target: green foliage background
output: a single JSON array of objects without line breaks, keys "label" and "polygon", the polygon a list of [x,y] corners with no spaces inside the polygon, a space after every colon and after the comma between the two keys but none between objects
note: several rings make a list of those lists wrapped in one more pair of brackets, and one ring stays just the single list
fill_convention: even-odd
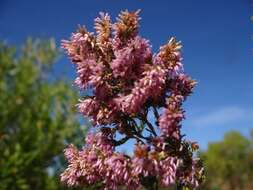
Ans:
[{"label": "green foliage background", "polygon": [[253,190],[253,130],[250,137],[246,137],[238,132],[232,131],[225,134],[223,141],[218,142],[210,143],[207,151],[199,153],[204,161],[206,170],[206,184],[200,189],[215,190]]},{"label": "green foliage background", "polygon": [[0,156],[0,189],[7,190],[24,189],[61,189],[64,187],[59,184],[59,173],[64,163],[62,156],[62,151],[66,145],[73,142],[77,145],[80,145],[86,131],[81,127],[76,114],[75,104],[78,99],[76,93],[68,82],[62,79],[57,79],[54,75],[52,68],[59,55],[58,51],[53,40],[36,40],[28,39],[26,43],[20,48],[11,47],[3,43],[0,44]]}]

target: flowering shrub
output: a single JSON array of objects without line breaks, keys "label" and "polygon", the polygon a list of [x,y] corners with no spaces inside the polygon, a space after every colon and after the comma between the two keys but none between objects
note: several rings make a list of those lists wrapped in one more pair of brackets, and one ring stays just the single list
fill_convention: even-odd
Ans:
[{"label": "flowering shrub", "polygon": [[[182,106],[183,101],[190,95],[196,82],[184,73],[180,50],[182,45],[173,38],[160,48],[159,53],[153,54],[148,40],[138,36],[139,22],[139,11],[135,12],[122,11],[119,15],[116,23],[112,24],[109,14],[100,13],[100,17],[95,19],[95,25],[96,35],[87,31],[84,27],[80,27],[77,32],[73,33],[69,41],[63,40],[62,46],[76,67],[78,76],[74,82],[83,90],[88,90],[92,95],[84,97],[78,105],[79,110],[84,116],[88,116],[97,130],[86,137],[86,143],[81,151],[72,145],[65,149],[65,154],[69,163],[68,168],[61,174],[61,180],[72,186],[85,186],[100,184],[103,189],[116,189],[120,186],[124,186],[128,189],[139,189],[143,186],[150,189],[156,189],[161,186],[166,188],[171,186],[195,188],[203,181],[203,170],[200,160],[193,157],[193,152],[198,148],[196,144],[185,140],[180,132],[181,122],[184,117]],[[130,139],[136,139],[134,154],[130,156],[116,151],[116,147],[125,143]],[[154,117],[154,122],[147,117],[152,113]]]}]

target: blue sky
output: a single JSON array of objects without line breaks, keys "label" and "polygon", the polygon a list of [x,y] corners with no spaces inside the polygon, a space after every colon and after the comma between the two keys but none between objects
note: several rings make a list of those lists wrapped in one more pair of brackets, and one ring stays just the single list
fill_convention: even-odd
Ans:
[{"label": "blue sky", "polygon": [[[71,32],[75,30],[78,24],[86,25],[89,30],[93,30],[93,21],[100,11],[109,12],[113,18],[122,10],[126,9],[131,10],[141,9],[141,27],[140,34],[151,41],[155,52],[160,45],[165,43],[170,36],[174,36],[183,43],[184,70],[199,82],[193,95],[185,102],[186,115],[183,130],[189,138],[199,142],[202,148],[205,148],[208,142],[221,139],[224,133],[232,129],[238,130],[245,134],[249,134],[250,129],[253,128],[253,54],[252,50],[253,44],[251,37],[253,33],[253,22],[249,19],[253,13],[252,0],[246,0],[166,0],[147,1],[143,0],[73,0],[23,0],[0,0],[0,39],[13,44],[21,44],[27,36],[38,37],[54,37],[59,45],[61,39],[68,38]],[[57,65],[58,71],[73,79],[74,75],[74,68],[64,56]]]}]

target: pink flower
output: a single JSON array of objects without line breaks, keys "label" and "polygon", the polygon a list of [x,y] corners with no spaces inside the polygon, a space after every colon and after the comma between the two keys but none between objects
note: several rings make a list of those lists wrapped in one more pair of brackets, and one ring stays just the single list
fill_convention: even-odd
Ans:
[{"label": "pink flower", "polygon": [[165,86],[166,75],[166,71],[159,67],[156,67],[152,68],[148,71],[144,72],[144,77],[135,83],[135,85],[130,94],[115,99],[115,100],[117,104],[123,112],[126,112],[130,114],[134,114],[140,111],[140,110],[143,106],[144,103],[150,98],[156,98],[160,96]]},{"label": "pink flower", "polygon": [[126,77],[126,81],[132,78],[136,78],[140,73],[140,69],[141,69],[143,64],[147,64],[152,55],[150,46],[148,43],[148,41],[137,36],[133,39],[129,41],[127,45],[121,49],[115,51],[115,58],[111,63],[111,67],[113,71],[113,74],[117,77]]},{"label": "pink flower", "polygon": [[103,72],[103,68],[104,70],[102,63],[99,63],[94,60],[90,59],[77,63],[77,72],[78,76],[75,82],[80,88],[88,88],[86,87],[91,86],[95,87],[101,83],[101,76]]},{"label": "pink flower", "polygon": [[79,156],[78,153],[79,153],[77,148],[73,145],[71,145],[73,144],[69,145],[69,147],[64,150],[64,154],[68,161],[71,162]]},{"label": "pink flower", "polygon": [[87,98],[87,99],[80,101],[81,102],[77,105],[80,112],[81,113],[89,117],[92,117],[93,121],[94,119],[95,121],[100,108],[100,105],[98,101],[94,98]]},{"label": "pink flower", "polygon": [[[167,188],[176,183],[195,188],[202,182],[203,174],[203,168],[199,159],[195,161],[191,142],[185,141],[181,133],[181,122],[184,118],[184,112],[181,105],[191,93],[196,82],[184,73],[182,62],[181,44],[172,37],[165,45],[161,46],[157,54],[152,54],[151,46],[148,41],[138,35],[139,23],[139,11],[134,12],[122,11],[119,16],[116,23],[112,23],[109,15],[105,13],[100,13],[100,17],[95,19],[95,25],[96,35],[90,33],[84,28],[80,28],[77,32],[73,33],[69,41],[62,41],[62,46],[76,67],[77,75],[75,82],[81,90],[88,90],[88,95],[80,101],[78,105],[79,112],[90,119],[95,127],[93,133],[87,133],[85,146],[80,150],[71,145],[63,151],[69,164],[67,168],[61,175],[61,180],[70,186],[83,186],[101,184],[103,190],[116,190],[120,186],[124,186],[129,190],[136,190],[156,184]],[[136,145],[132,156],[127,155],[116,151],[116,146],[123,144],[130,139],[136,139]],[[148,116],[152,112],[154,116],[154,123]],[[120,132],[121,136],[117,137]]]}]

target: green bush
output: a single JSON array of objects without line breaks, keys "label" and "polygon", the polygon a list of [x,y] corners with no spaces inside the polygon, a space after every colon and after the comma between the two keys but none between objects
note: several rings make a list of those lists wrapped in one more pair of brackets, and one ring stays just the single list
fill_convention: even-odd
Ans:
[{"label": "green bush", "polygon": [[36,40],[28,39],[26,43],[19,49],[8,45],[4,43],[0,43],[0,153],[0,190],[30,189],[34,190],[57,189],[63,189],[59,181],[59,173],[64,164],[62,156],[62,150],[69,142],[73,142],[78,146],[84,136],[85,130],[81,125],[76,114],[75,106],[77,99],[76,92],[72,89],[70,84],[64,80],[56,78],[52,68],[59,56],[58,51],[53,40]]}]

